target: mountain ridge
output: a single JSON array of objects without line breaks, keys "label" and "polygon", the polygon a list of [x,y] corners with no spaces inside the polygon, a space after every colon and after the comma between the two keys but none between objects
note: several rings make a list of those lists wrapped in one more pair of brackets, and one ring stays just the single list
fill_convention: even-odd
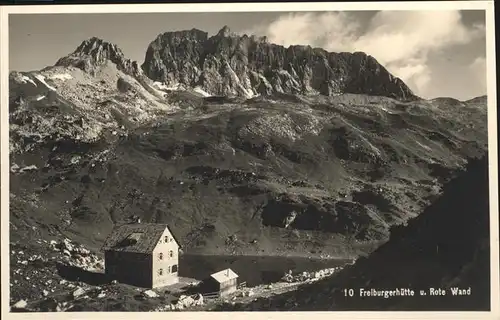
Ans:
[{"label": "mountain ridge", "polygon": [[[148,65],[147,58],[148,54],[146,51],[146,59],[140,66],[138,61],[126,58],[120,47],[99,37],[94,36],[82,41],[74,51],[67,55],[59,58],[53,66],[48,66],[40,70],[41,71],[59,66],[64,67],[75,67],[93,75],[109,61],[116,65],[118,69],[131,76],[136,77],[143,81],[148,80],[156,80],[151,78],[148,73],[143,71]],[[153,48],[160,49],[162,41],[165,37],[169,39],[186,40],[191,40],[204,42],[216,38],[252,39],[258,42],[264,43],[268,43],[267,36],[245,35],[241,35],[231,32],[228,26],[225,26],[214,35],[209,37],[208,32],[195,28],[184,30],[170,31],[159,34],[154,41],[149,44],[147,51]],[[363,52],[341,52],[337,53],[329,52],[321,48],[308,45],[291,45],[287,47],[271,44],[271,46],[283,47],[287,50],[306,50],[312,52],[331,53],[343,56],[353,55],[351,56],[365,57],[372,64],[378,65],[377,60],[372,56]],[[401,79],[390,74],[381,64],[382,71],[386,71],[388,76],[389,80],[402,85],[402,95],[391,93],[386,96],[405,100],[422,99],[414,94]],[[451,97],[438,97],[426,100],[450,99],[462,102],[473,102],[478,99],[485,98],[486,94],[461,101]],[[169,82],[172,84],[180,85],[185,88],[193,87],[203,88],[203,83],[201,86],[199,82],[186,84],[182,82]],[[260,95],[260,92],[254,95],[248,94],[248,90],[244,89],[239,91],[247,98]],[[8,74],[17,73],[36,73],[36,70],[26,71],[20,71],[12,70]],[[347,93],[355,93],[368,94],[371,92],[354,92],[344,91],[336,94]],[[299,90],[296,90],[292,93],[305,94]],[[162,90],[166,86],[160,84],[158,89]],[[279,90],[274,93],[289,93]],[[157,40],[161,40],[158,47]],[[270,90],[269,94],[274,91]]]},{"label": "mountain ridge", "polygon": [[226,26],[213,36],[209,37],[207,32],[196,29],[161,33],[149,45],[141,68],[148,77],[155,81],[160,81],[170,85],[179,83],[193,87],[198,86],[212,95],[241,95],[249,97],[261,94],[267,95],[274,92],[283,93],[319,94],[326,95],[345,93],[359,93],[388,96],[404,100],[419,99],[402,80],[392,75],[371,56],[361,52],[347,53],[332,53],[323,49],[300,45],[286,47],[270,43],[263,37],[231,34],[230,29]]}]

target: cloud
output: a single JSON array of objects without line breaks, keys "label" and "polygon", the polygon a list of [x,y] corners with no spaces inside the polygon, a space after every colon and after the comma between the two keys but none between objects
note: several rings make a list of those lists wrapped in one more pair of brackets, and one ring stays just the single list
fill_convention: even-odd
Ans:
[{"label": "cloud", "polygon": [[356,21],[351,19],[347,13],[341,12],[327,12],[322,14],[308,13],[294,13],[278,17],[276,20],[267,26],[260,26],[245,33],[261,35],[266,35],[270,42],[287,46],[297,44],[319,46],[331,51],[341,51],[351,47],[352,43],[356,38],[356,34],[360,28],[360,24]]},{"label": "cloud", "polygon": [[482,27],[467,28],[462,22],[460,13],[456,11],[408,11],[404,12],[388,11],[377,12],[370,22],[367,32],[359,37],[353,45],[359,49],[368,51],[384,63],[391,63],[411,59],[425,60],[431,51],[441,50],[452,45],[469,43],[473,39],[482,34]]},{"label": "cloud", "polygon": [[354,43],[354,49],[370,53],[393,73],[404,80],[418,93],[425,96],[428,87],[432,85],[432,71],[429,65],[429,59],[431,54],[440,52],[455,45],[463,45],[468,43],[484,34],[484,26],[466,27],[462,22],[460,13],[456,11],[409,11],[405,12],[383,11],[377,13],[370,22],[368,27],[369,31],[359,37]]},{"label": "cloud", "polygon": [[486,58],[484,57],[477,57],[469,66],[469,68],[473,77],[476,82],[478,87],[483,88],[483,89],[486,94],[487,80],[487,73]]},{"label": "cloud", "polygon": [[390,68],[391,69],[396,69],[396,71],[392,70],[396,75],[402,79],[412,88],[417,92],[424,92],[431,82],[431,77],[432,71],[428,66],[423,63],[413,62],[415,63],[408,63],[408,64]]},{"label": "cloud", "polygon": [[300,44],[321,47],[329,51],[363,51],[373,56],[391,72],[402,79],[418,94],[425,96],[427,89],[432,85],[432,69],[429,62],[431,55],[441,54],[450,48],[460,45],[465,45],[478,38],[485,36],[485,25],[478,24],[471,26],[467,26],[462,22],[460,11],[380,11],[369,17],[368,22],[362,20],[355,13],[343,12],[309,13],[295,13],[281,16],[267,26],[261,26],[249,32],[255,34],[266,35],[270,41],[287,46],[294,44]]}]

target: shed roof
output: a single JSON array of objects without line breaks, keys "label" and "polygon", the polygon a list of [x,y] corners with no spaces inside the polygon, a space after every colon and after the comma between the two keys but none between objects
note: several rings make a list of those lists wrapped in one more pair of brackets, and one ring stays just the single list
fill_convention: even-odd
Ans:
[{"label": "shed roof", "polygon": [[238,278],[238,275],[232,270],[228,268],[229,269],[227,269],[211,274],[211,278],[215,279],[217,282],[221,283],[234,279]]},{"label": "shed roof", "polygon": [[[156,246],[165,229],[170,228],[166,224],[144,223],[137,223],[133,224],[125,224],[115,227],[105,241],[102,250],[107,251],[117,251],[143,253],[151,253]],[[175,241],[179,244],[177,240],[170,229],[169,230]]]}]

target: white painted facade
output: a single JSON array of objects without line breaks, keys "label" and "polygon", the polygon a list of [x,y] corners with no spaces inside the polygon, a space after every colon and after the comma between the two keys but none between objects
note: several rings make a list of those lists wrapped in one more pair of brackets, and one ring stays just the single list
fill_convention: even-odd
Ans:
[{"label": "white painted facade", "polygon": [[174,238],[168,228],[166,228],[158,242],[152,253],[152,278],[153,288],[165,286],[178,282],[179,256],[179,246]]}]

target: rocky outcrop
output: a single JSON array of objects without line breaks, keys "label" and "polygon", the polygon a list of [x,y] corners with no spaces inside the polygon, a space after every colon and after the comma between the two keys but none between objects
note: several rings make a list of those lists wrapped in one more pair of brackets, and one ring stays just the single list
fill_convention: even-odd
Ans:
[{"label": "rocky outcrop", "polygon": [[371,56],[362,52],[348,53],[334,53],[318,48],[296,45],[287,48],[271,43],[264,37],[232,35],[228,27],[224,27],[215,35],[209,38],[207,33],[196,29],[185,31],[167,32],[160,35],[149,45],[142,68],[145,74],[152,79],[170,85],[182,84],[193,87],[198,86],[210,94],[221,96],[244,96],[248,97],[278,93],[333,95],[343,93],[356,93],[391,97],[404,100],[409,100],[417,98],[402,81],[391,74]]},{"label": "rocky outcrop", "polygon": [[84,41],[78,46],[74,52],[67,56],[61,58],[56,62],[55,66],[72,66],[94,75],[98,70],[110,61],[116,65],[118,69],[127,74],[135,76],[141,73],[141,71],[136,61],[132,61],[126,58],[120,48],[119,48],[114,44],[110,43],[96,37],[93,37]]},{"label": "rocky outcrop", "polygon": [[73,243],[71,240],[67,238],[60,242],[53,240],[50,243],[50,248],[54,251],[62,253],[62,262],[69,266],[73,266],[78,267],[84,270],[90,271],[103,270],[104,268],[104,261],[96,255],[82,245]]},{"label": "rocky outcrop", "polygon": [[328,277],[342,269],[342,267],[336,267],[334,268],[328,268],[312,272],[305,271],[301,273],[294,275],[292,274],[292,270],[289,270],[281,279],[281,281],[289,283],[304,282],[312,282]]},{"label": "rocky outcrop", "polygon": [[191,296],[181,295],[178,300],[175,304],[170,304],[156,308],[154,311],[156,312],[169,311],[178,311],[193,307],[200,306],[204,305],[204,299],[202,294],[197,293]]}]

